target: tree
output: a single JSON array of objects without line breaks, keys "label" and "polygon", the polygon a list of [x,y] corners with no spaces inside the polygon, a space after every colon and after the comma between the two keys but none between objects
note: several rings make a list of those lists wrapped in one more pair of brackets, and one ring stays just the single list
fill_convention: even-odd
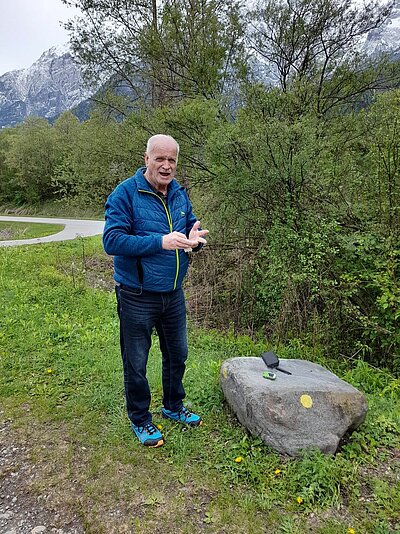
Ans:
[{"label": "tree", "polygon": [[210,97],[223,90],[226,83],[234,74],[241,46],[242,34],[239,5],[237,1],[227,3],[220,0],[166,0],[162,2],[139,0],[62,0],[67,4],[80,8],[83,15],[79,19],[69,21],[66,26],[70,33],[73,51],[83,67],[87,78],[95,82],[111,80],[114,84],[127,87],[132,100],[139,99],[157,105],[178,97],[199,95]]},{"label": "tree", "polygon": [[229,84],[243,66],[241,59],[243,32],[240,7],[237,2],[227,2],[220,0],[166,0],[163,6],[160,23],[157,28],[150,26],[149,31],[142,34],[142,48],[144,57],[155,69],[153,76],[161,91],[166,93],[169,97],[201,96],[207,98],[213,98],[226,91]]},{"label": "tree", "polygon": [[157,24],[158,14],[156,0],[62,0],[66,5],[73,6],[81,10],[83,16],[68,21],[65,27],[70,33],[71,46],[77,60],[81,63],[86,80],[93,84],[97,88],[105,83],[112,77],[114,82],[129,89],[134,100],[142,95],[138,93],[139,82],[142,81],[146,66],[142,64],[138,37],[143,28]]},{"label": "tree", "polygon": [[9,166],[6,162],[6,156],[10,147],[11,137],[14,133],[12,129],[5,129],[0,132],[0,200],[7,202],[14,202],[18,204],[21,202],[16,176],[16,171]]},{"label": "tree", "polygon": [[53,173],[52,182],[57,193],[67,200],[72,200],[77,204],[87,205],[91,204],[97,207],[103,206],[107,197],[117,183],[131,174],[131,168],[134,164],[135,157],[132,153],[139,142],[135,136],[129,140],[124,131],[124,123],[120,123],[104,114],[96,111],[90,119],[81,124],[76,124],[73,117],[68,113],[61,116],[54,126],[58,145],[62,155]]},{"label": "tree", "polygon": [[21,126],[17,127],[10,139],[10,145],[6,157],[6,164],[16,172],[18,187],[21,197],[21,201],[34,203],[51,198],[54,192],[52,181],[54,169],[60,158],[60,154],[57,148],[55,133],[51,125],[44,119],[36,117],[28,117]]},{"label": "tree", "polygon": [[372,0],[362,6],[356,6],[352,0],[261,0],[251,15],[249,38],[252,47],[257,54],[271,65],[283,91],[296,88],[300,93],[304,105],[310,97],[314,99],[318,113],[323,114],[336,105],[356,95],[359,99],[361,94],[371,88],[382,87],[387,81],[383,75],[386,64],[374,61],[368,61],[359,54],[358,47],[361,38],[371,30],[380,26],[387,18],[392,7],[392,3],[382,5]]},{"label": "tree", "polygon": [[379,96],[369,110],[366,110],[363,116],[366,134],[363,139],[364,157],[359,163],[369,180],[365,185],[365,194],[371,207],[374,221],[383,226],[385,234],[399,240],[400,236],[400,90],[386,92]]}]

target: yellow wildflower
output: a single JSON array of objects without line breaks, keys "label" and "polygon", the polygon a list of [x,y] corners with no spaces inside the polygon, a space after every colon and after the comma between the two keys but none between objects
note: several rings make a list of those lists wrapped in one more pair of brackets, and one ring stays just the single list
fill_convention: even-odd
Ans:
[{"label": "yellow wildflower", "polygon": [[356,534],[356,531],[352,528],[348,528],[348,534]]},{"label": "yellow wildflower", "polygon": [[161,431],[163,428],[161,424],[158,424],[156,425],[159,430]]},{"label": "yellow wildflower", "polygon": [[47,374],[49,374],[53,373],[53,371],[50,367],[48,370],[47,368]]},{"label": "yellow wildflower", "polygon": [[241,456],[237,456],[239,457],[236,457],[234,461],[237,463],[238,463],[242,462],[243,458]]},{"label": "yellow wildflower", "polygon": [[278,468],[273,472],[276,473],[274,474],[278,476],[281,472],[282,471]]},{"label": "yellow wildflower", "polygon": [[300,496],[298,496],[297,499],[296,498],[298,504],[300,505],[303,501],[302,497]]}]

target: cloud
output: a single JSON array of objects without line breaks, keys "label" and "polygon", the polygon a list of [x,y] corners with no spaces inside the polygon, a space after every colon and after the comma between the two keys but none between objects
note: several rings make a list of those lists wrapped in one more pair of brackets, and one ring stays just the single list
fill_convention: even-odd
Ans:
[{"label": "cloud", "polygon": [[78,13],[75,9],[68,8],[59,0],[42,0],[38,1],[26,0],[1,0],[0,35],[0,75],[7,71],[29,67],[43,52],[51,47],[68,41],[68,33],[60,26],[60,21],[66,21]]}]

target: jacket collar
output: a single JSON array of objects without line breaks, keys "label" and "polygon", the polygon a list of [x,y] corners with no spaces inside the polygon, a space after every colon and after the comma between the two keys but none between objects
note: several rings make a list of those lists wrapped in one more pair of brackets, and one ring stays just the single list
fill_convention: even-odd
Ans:
[{"label": "jacket collar", "polygon": [[[146,167],[142,167],[137,170],[135,177],[137,181],[138,190],[145,190],[149,192],[154,192],[144,175],[145,170],[146,172]],[[168,199],[177,191],[185,188],[179,184],[174,178],[170,183],[168,187]]]}]

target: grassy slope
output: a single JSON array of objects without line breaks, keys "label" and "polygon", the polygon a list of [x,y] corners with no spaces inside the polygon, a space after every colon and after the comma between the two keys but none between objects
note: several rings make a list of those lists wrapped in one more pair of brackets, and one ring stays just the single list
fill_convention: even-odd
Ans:
[{"label": "grassy slope", "polygon": [[76,203],[69,201],[57,200],[59,201],[51,201],[33,205],[25,205],[17,207],[5,204],[0,206],[0,215],[23,216],[59,218],[86,219],[101,220],[104,215],[104,206],[102,205],[96,206],[88,204]]},{"label": "grassy slope", "polygon": [[308,357],[326,365],[367,394],[370,406],[368,420],[333,459],[315,452],[295,460],[281,457],[247,434],[225,408],[218,382],[219,367],[222,360],[237,355],[258,355],[265,347],[246,338],[201,331],[190,331],[190,355],[185,381],[189,401],[204,417],[206,425],[185,432],[176,424],[165,422],[159,416],[161,401],[160,358],[158,344],[155,337],[149,360],[149,379],[152,387],[155,422],[163,424],[167,442],[161,449],[149,450],[139,446],[132,438],[124,409],[118,337],[118,324],[113,293],[98,289],[111,274],[98,238],[56,244],[0,250],[0,305],[3,311],[0,321],[0,400],[5,416],[13,418],[15,432],[30,445],[31,457],[41,477],[30,488],[39,493],[46,489],[54,501],[78,511],[89,532],[149,532],[180,533],[206,532],[255,533],[266,532],[339,534],[352,528],[358,533],[391,533],[400,530],[399,408],[400,382],[386,373],[368,368],[363,362],[355,362],[352,369],[322,358],[294,342],[280,349],[281,357]]},{"label": "grassy slope", "polygon": [[60,232],[65,226],[57,224],[38,223],[8,222],[0,221],[0,240],[30,239],[33,238],[42,237]]}]

